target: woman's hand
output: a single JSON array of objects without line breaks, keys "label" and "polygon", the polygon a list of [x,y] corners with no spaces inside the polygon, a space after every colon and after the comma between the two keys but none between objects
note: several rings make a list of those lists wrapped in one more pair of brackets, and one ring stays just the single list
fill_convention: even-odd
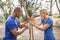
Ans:
[{"label": "woman's hand", "polygon": [[31,16],[31,21],[35,22],[34,21],[34,18],[32,17]]},{"label": "woman's hand", "polygon": [[35,23],[31,21],[30,24],[33,26],[35,26]]}]

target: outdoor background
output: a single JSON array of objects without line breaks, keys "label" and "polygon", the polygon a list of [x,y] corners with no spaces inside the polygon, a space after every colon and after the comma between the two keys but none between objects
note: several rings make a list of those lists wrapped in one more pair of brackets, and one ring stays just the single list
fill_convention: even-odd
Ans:
[{"label": "outdoor background", "polygon": [[[21,16],[19,20],[22,22],[26,21],[26,17],[27,13],[31,18],[32,15],[35,19],[35,21],[37,24],[40,20],[39,16],[39,12],[40,10],[45,8],[46,9],[48,10],[49,16],[53,19],[54,23],[54,28],[53,26],[54,32],[54,33],[56,40],[60,40],[60,0],[0,0],[0,40],[2,40],[4,35],[5,27],[5,22],[9,15],[11,15],[14,8],[18,7],[22,8],[23,12],[22,18]],[[44,38],[43,34],[44,36],[43,31],[41,31],[35,28],[33,28],[33,35],[34,33],[33,37],[34,35],[34,40],[43,40],[43,36]],[[27,30],[22,34],[18,36],[18,40],[29,40],[30,36],[29,31],[29,29]],[[30,24],[29,28],[31,26]],[[20,30],[20,29],[19,28],[19,30]]]}]

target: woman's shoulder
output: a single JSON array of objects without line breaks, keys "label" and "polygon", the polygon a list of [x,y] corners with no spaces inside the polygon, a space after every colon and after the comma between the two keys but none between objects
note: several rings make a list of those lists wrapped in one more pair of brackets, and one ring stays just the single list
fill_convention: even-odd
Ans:
[{"label": "woman's shoulder", "polygon": [[51,17],[50,18],[49,16],[48,21],[54,22],[53,21]]}]

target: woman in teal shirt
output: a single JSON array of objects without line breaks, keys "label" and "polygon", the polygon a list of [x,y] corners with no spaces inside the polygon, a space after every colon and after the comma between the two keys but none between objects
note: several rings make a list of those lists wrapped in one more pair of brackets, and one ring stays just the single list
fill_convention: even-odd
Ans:
[{"label": "woman in teal shirt", "polygon": [[[48,18],[48,13],[46,9],[41,9],[43,10],[40,10],[41,21],[37,26],[34,21],[33,19],[31,24],[38,29],[42,31],[44,31],[44,40],[55,40],[55,38],[53,32],[53,21],[49,16]],[[39,25],[43,24],[42,25],[42,26]]]}]

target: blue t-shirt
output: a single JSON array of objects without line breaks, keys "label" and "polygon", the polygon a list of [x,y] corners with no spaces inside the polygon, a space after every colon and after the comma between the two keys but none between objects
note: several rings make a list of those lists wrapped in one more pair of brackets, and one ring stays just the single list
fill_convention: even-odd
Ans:
[{"label": "blue t-shirt", "polygon": [[45,23],[44,19],[41,19],[43,27],[45,24],[50,24],[50,27],[45,30],[44,33],[44,40],[55,40],[55,38],[53,32],[53,21],[49,16],[48,19]]},{"label": "blue t-shirt", "polygon": [[3,39],[4,40],[17,40],[17,36],[16,36],[10,31],[15,29],[18,30],[18,25],[20,24],[17,18],[15,18],[12,16],[11,16],[6,20],[5,27],[5,35]]}]

